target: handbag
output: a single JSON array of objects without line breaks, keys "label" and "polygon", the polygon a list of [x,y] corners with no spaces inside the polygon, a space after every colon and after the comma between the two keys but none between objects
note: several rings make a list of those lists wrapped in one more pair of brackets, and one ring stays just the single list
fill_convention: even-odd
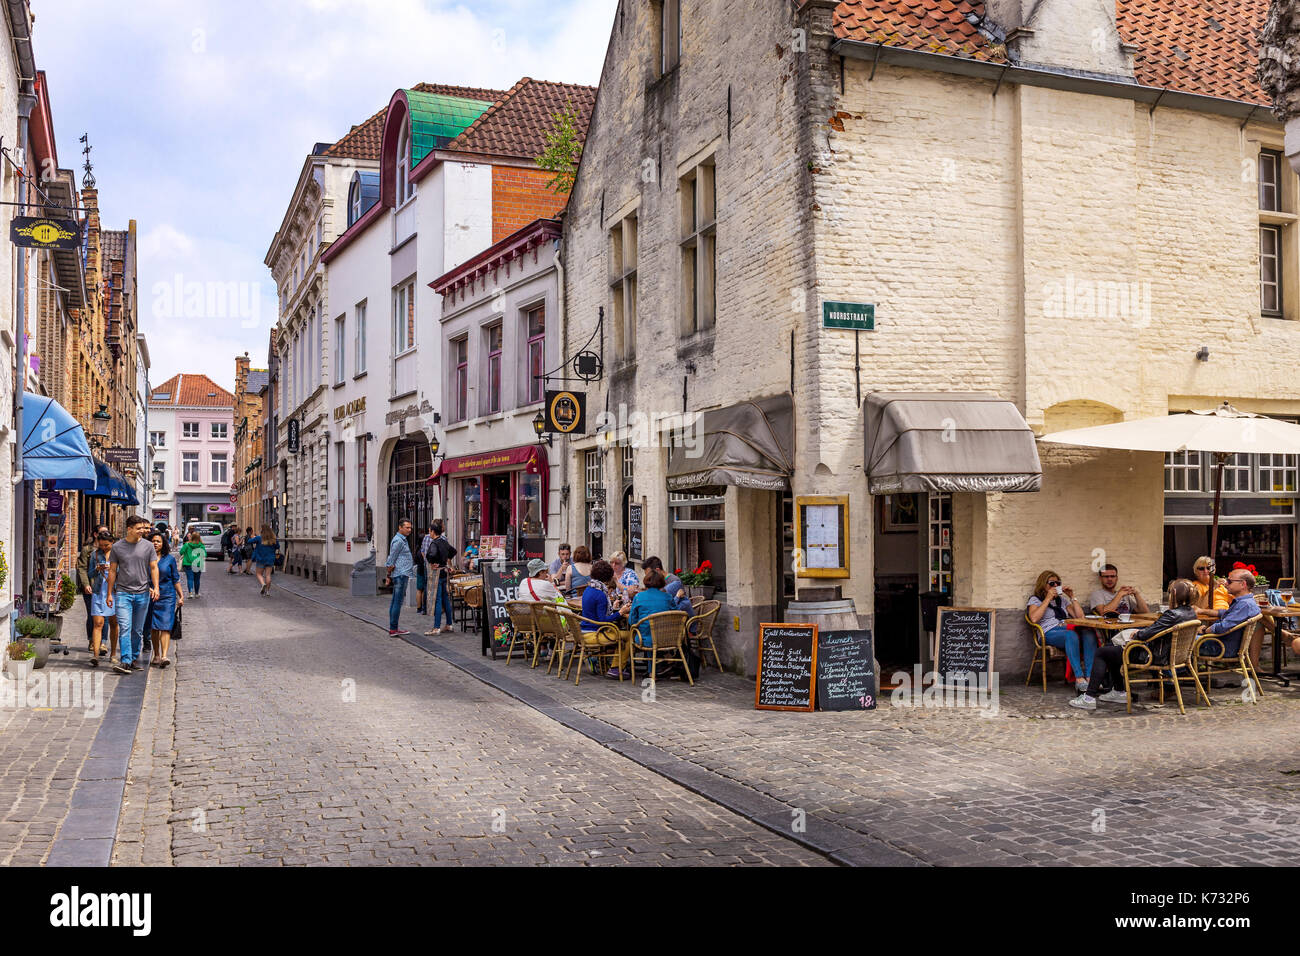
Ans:
[{"label": "handbag", "polygon": [[173,629],[171,635],[171,640],[179,640],[183,637],[182,630],[182,618],[183,606],[178,605],[175,610]]}]

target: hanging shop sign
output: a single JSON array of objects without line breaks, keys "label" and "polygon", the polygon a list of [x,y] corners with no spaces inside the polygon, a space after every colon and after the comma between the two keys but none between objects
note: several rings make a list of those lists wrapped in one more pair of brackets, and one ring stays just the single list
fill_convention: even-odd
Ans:
[{"label": "hanging shop sign", "polygon": [[138,465],[139,461],[139,448],[106,448],[103,453],[103,459],[107,464]]},{"label": "hanging shop sign", "polygon": [[874,303],[828,302],[823,302],[823,329],[842,329],[862,331],[873,331],[875,319]]},{"label": "hanging shop sign", "polygon": [[567,391],[546,391],[546,424],[545,431],[563,434],[586,434],[586,417],[585,413],[586,397],[585,392]]},{"label": "hanging shop sign", "polygon": [[20,247],[47,249],[73,250],[79,248],[81,240],[79,224],[73,220],[61,220],[42,217],[15,217],[11,222],[11,242]]},{"label": "hanging shop sign", "polygon": [[297,454],[300,449],[300,423],[295,419],[291,419],[287,424],[287,439],[288,445],[287,449],[289,454]]}]

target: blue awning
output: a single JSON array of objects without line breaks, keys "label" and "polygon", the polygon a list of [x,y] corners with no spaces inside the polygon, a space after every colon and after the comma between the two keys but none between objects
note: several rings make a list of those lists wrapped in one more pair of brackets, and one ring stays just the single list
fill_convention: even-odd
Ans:
[{"label": "blue awning", "polygon": [[131,485],[124,476],[110,466],[99,460],[93,460],[95,477],[93,481],[79,478],[73,479],[59,479],[51,482],[54,489],[68,491],[82,491],[86,497],[107,499],[112,502],[127,505],[138,505],[138,500]]},{"label": "blue awning", "polygon": [[69,412],[51,398],[23,392],[23,437],[22,441],[23,471],[24,479],[65,479],[84,483],[94,481],[96,477],[95,464],[82,427]]}]

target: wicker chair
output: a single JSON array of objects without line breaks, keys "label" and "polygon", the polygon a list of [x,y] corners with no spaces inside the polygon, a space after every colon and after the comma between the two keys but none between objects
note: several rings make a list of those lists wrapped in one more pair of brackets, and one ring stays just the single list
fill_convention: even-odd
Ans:
[{"label": "wicker chair", "polygon": [[481,626],[481,614],[483,607],[483,585],[474,585],[467,588],[462,592],[464,604],[468,613],[472,614],[474,623],[472,628],[477,629]]},{"label": "wicker chair", "polygon": [[1043,694],[1047,689],[1046,666],[1049,661],[1058,659],[1064,662],[1066,658],[1064,651],[1046,643],[1044,632],[1040,624],[1033,622],[1026,612],[1025,619],[1030,628],[1034,642],[1035,654],[1028,674],[1026,678],[1026,687],[1030,684],[1035,666],[1041,666],[1041,671]]},{"label": "wicker chair", "polygon": [[[556,676],[561,676],[567,649],[571,639],[565,619],[574,613],[564,613],[557,605],[546,602],[533,602],[535,619],[537,623],[537,646],[539,651],[542,645],[549,645],[550,653],[546,673],[549,674],[552,666],[556,664]],[[537,666],[537,652],[535,652],[533,666]]]},{"label": "wicker chair", "polygon": [[636,662],[640,661],[648,664],[653,687],[656,677],[658,654],[663,651],[667,660],[679,660],[689,683],[693,683],[682,646],[686,635],[686,622],[689,616],[683,611],[665,611],[646,616],[642,621],[648,625],[652,642],[648,647],[638,644],[636,638],[640,628],[640,621],[630,632],[630,651],[628,660],[634,682]]},{"label": "wicker chair", "polygon": [[[564,647],[568,650],[568,664],[564,665],[563,676],[566,680],[576,661],[577,671],[575,686],[579,684],[584,662],[589,658],[594,658],[598,663],[608,660],[611,664],[618,654],[625,638],[615,625],[586,619],[575,613],[565,612],[557,606],[544,605],[537,609],[538,616],[546,615],[554,619],[557,630],[564,635]],[[583,623],[594,626],[594,630],[582,630]],[[618,678],[623,679],[621,669]]]},{"label": "wicker chair", "polygon": [[515,600],[506,602],[505,609],[509,617],[513,633],[507,650],[506,667],[513,657],[513,650],[517,642],[522,642],[524,657],[528,658],[530,646],[534,647],[538,644],[537,625],[534,613],[535,602]]},{"label": "wicker chair", "polygon": [[720,672],[723,668],[712,636],[716,620],[721,608],[721,602],[715,600],[706,601],[697,609],[695,615],[689,618],[686,624],[686,641],[694,643],[702,662],[706,660],[704,652],[706,647],[712,651],[717,666]]},{"label": "wicker chair", "polygon": [[[1157,684],[1159,688],[1159,700],[1163,705],[1165,681],[1172,678],[1180,714],[1186,714],[1180,684],[1190,678],[1196,686],[1198,696],[1209,705],[1209,700],[1192,663],[1192,654],[1201,624],[1199,620],[1192,620],[1158,632],[1146,641],[1134,639],[1124,646],[1122,663],[1127,691],[1127,712],[1132,714],[1133,684]],[[1155,665],[1150,649],[1151,642],[1167,637],[1170,641],[1168,663]],[[1185,675],[1179,675],[1182,670],[1188,671]],[[1148,675],[1138,677],[1133,674]]]},{"label": "wicker chair", "polygon": [[[1240,674],[1251,693],[1251,701],[1257,704],[1258,696],[1262,694],[1262,686],[1250,660],[1251,639],[1254,627],[1261,622],[1263,615],[1257,614],[1222,634],[1204,634],[1196,641],[1193,651],[1193,667],[1202,668],[1202,675],[1208,688],[1211,672],[1230,672]],[[1223,639],[1237,632],[1241,635],[1240,645],[1236,656],[1226,656],[1222,653],[1226,646]]]}]

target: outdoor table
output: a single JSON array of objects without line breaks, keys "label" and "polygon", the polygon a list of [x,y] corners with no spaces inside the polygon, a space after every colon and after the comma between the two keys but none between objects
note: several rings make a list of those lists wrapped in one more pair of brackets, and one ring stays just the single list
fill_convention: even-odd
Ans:
[{"label": "outdoor table", "polygon": [[1281,671],[1280,641],[1283,641],[1281,624],[1282,620],[1300,618],[1300,605],[1291,605],[1286,607],[1274,606],[1260,606],[1261,613],[1274,620],[1273,645],[1273,658],[1271,674],[1262,675],[1278,682],[1283,686],[1290,687],[1290,680]]},{"label": "outdoor table", "polygon": [[1114,633],[1131,628],[1140,628],[1154,623],[1157,618],[1157,614],[1134,614],[1129,622],[1122,622],[1117,619],[1100,617],[1070,618],[1063,623],[1077,627],[1090,628],[1099,631]]}]

